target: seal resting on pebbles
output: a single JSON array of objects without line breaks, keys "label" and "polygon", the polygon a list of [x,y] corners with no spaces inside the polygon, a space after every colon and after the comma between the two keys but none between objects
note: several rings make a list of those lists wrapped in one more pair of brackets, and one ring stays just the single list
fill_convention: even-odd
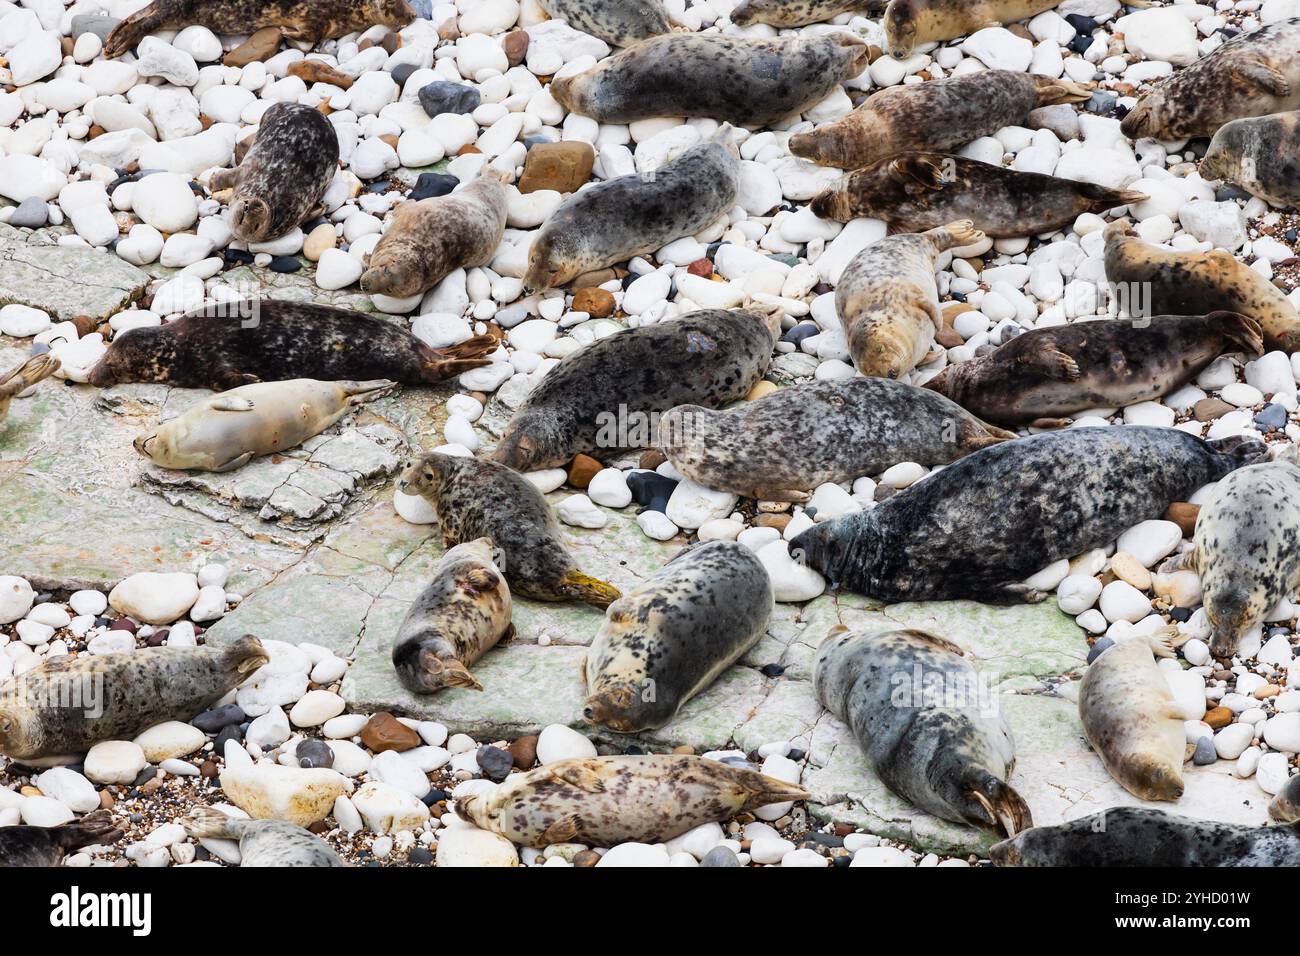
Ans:
[{"label": "seal resting on pebbles", "polygon": [[406,384],[434,384],[490,363],[484,356],[498,346],[493,336],[478,336],[446,349],[431,349],[399,324],[348,310],[315,304],[269,299],[231,303],[193,312],[160,326],[134,329],[119,334],[90,373],[88,382],[101,388],[122,383],[166,383],[179,387],[224,391],[253,383],[308,378],[324,381],[375,380],[385,379]]},{"label": "seal resting on pebbles", "polygon": [[891,87],[876,92],[852,112],[811,132],[791,135],[789,145],[791,153],[826,166],[852,170],[897,153],[919,150],[942,152],[954,151],[978,138],[992,135],[1005,126],[1022,125],[1033,109],[1054,104],[1082,102],[1091,98],[1089,89],[1065,80],[1005,70],[989,70],[925,82]]},{"label": "seal resting on pebbles", "polygon": [[1059,5],[1063,0],[891,0],[885,13],[884,24],[888,53],[900,59],[908,57],[916,46],[930,42],[948,40],[972,34],[983,28],[1026,20]]},{"label": "seal resting on pebbles", "polygon": [[929,465],[947,464],[983,447],[1016,438],[1014,433],[987,425],[951,401],[917,387],[885,379],[860,376],[843,381],[810,382],[789,387],[725,411],[713,412],[695,405],[675,407],[661,419],[659,445],[678,472],[704,486],[758,500],[805,501],[808,490],[828,482],[842,482],[878,473],[903,460]]},{"label": "seal resting on pebbles", "polygon": [[336,424],[349,410],[394,388],[394,382],[325,382],[303,379],[243,386],[202,401],[179,416],[162,423],[153,432],[134,439],[135,450],[161,467],[182,470],[191,469],[218,472],[236,470],[258,457],[293,448]]},{"label": "seal resting on pebbles", "polygon": [[740,160],[738,150],[731,138],[732,128],[724,124],[709,141],[694,146],[658,168],[651,177],[632,173],[583,189],[566,199],[540,229],[530,249],[525,287],[537,291],[565,285],[579,276],[658,249],[677,239],[697,233],[734,208],[739,184]]},{"label": "seal resting on pebbles", "polygon": [[1149,198],[1145,194],[992,165],[959,156],[932,152],[914,152],[883,159],[846,175],[812,201],[811,208],[821,218],[844,222],[864,216],[884,219],[898,232],[923,232],[962,218],[972,220],[974,227],[995,238],[1015,238],[1052,232],[1074,221],[1082,212],[1098,213]]},{"label": "seal resting on pebbles", "polygon": [[709,118],[747,127],[770,126],[821,101],[844,81],[859,76],[869,65],[868,44],[848,33],[834,32],[821,35],[754,39],[711,33],[675,33],[654,37],[606,59],[584,73],[554,79],[549,88],[552,95],[567,110],[610,124],[623,124],[661,116]]},{"label": "seal resting on pebbles", "polygon": [[920,234],[891,235],[867,246],[847,265],[836,286],[835,303],[854,365],[863,375],[898,379],[913,370],[930,350],[943,323],[935,277],[936,257],[954,247],[969,246],[986,239],[970,220],[960,220]]},{"label": "seal resting on pebbles", "polygon": [[583,601],[603,609],[621,596],[618,589],[579,570],[561,540],[559,525],[552,508],[533,484],[516,472],[500,464],[434,452],[408,466],[398,482],[403,493],[424,496],[436,509],[445,548],[487,536],[500,548],[504,573],[513,593],[543,601]]},{"label": "seal resting on pebbles", "polygon": [[589,695],[584,706],[583,719],[619,732],[634,733],[667,725],[687,701],[707,688],[762,637],[772,612],[773,594],[767,571],[748,547],[729,541],[712,541],[681,553],[645,583],[626,594],[607,609],[606,620],[592,642],[582,668]]},{"label": "seal resting on pebbles", "polygon": [[1029,806],[1007,782],[1015,764],[1014,745],[1009,727],[997,712],[996,701],[979,700],[979,677],[958,645],[915,628],[856,635],[841,625],[831,629],[818,648],[813,671],[814,689],[820,702],[852,730],[873,772],[893,791],[923,811],[949,821],[964,823],[1012,836],[1033,825]]},{"label": "seal resting on pebbles", "polygon": [[81,818],[51,827],[20,825],[0,827],[0,867],[52,867],[60,865],[67,853],[87,846],[112,844],[123,837],[124,832],[116,828],[108,810],[98,810]]},{"label": "seal resting on pebbles", "polygon": [[503,639],[513,635],[511,594],[504,577],[493,560],[494,545],[490,538],[483,537],[457,545],[446,552],[435,571],[433,581],[424,589],[408,611],[399,628],[392,652],[392,663],[403,686],[416,694],[431,694],[447,686],[483,691],[483,686],[467,668]]},{"label": "seal resting on pebbles", "polygon": [[633,3],[626,0],[538,0],[539,4],[551,17],[565,21],[575,29],[599,38],[615,46],[625,47],[650,37],[671,32],[672,26],[660,0],[637,0]]},{"label": "seal resting on pebbles", "polygon": [[1290,208],[1300,204],[1300,111],[1253,118],[1243,118],[1227,123],[1216,132],[1198,170],[1203,179],[1228,181],[1275,206]]},{"label": "seal resting on pebbles", "polygon": [[1129,221],[1117,220],[1104,228],[1106,280],[1114,286],[1133,290],[1132,297],[1143,302],[1148,314],[1193,315],[1228,310],[1254,318],[1261,325],[1267,345],[1290,351],[1300,350],[1300,315],[1283,292],[1257,272],[1222,249],[1200,252],[1175,251],[1147,243],[1138,238]]},{"label": "seal resting on pebbles", "polygon": [[302,827],[286,821],[266,819],[236,819],[209,807],[195,807],[179,821],[188,836],[196,839],[211,838],[238,841],[241,867],[344,867],[344,863],[326,842]]},{"label": "seal resting on pebbles", "polygon": [[1079,688],[1078,709],[1086,738],[1112,777],[1131,793],[1144,800],[1178,800],[1184,792],[1182,769],[1186,753],[1185,720],[1154,657],[1173,658],[1172,636],[1178,634],[1175,627],[1156,635],[1136,634],[1121,639],[1101,653],[1087,668]]},{"label": "seal resting on pebbles", "polygon": [[872,19],[878,18],[884,13],[889,0],[743,0],[730,14],[731,22],[738,26],[746,26],[757,23],[767,24],[778,28],[793,28],[824,22],[844,13],[859,12]]},{"label": "seal resting on pebbles", "polygon": [[[240,684],[269,659],[259,639],[247,635],[227,646],[145,648],[122,654],[67,656],[51,658],[0,687],[0,752],[13,759],[22,760],[84,753],[101,741],[131,739],[148,728],[168,721],[188,721]],[[70,699],[83,706],[59,706]]]},{"label": "seal resting on pebbles", "polygon": [[490,458],[521,472],[568,465],[575,454],[607,453],[622,448],[645,448],[654,446],[660,414],[675,406],[689,403],[717,408],[742,399],[767,372],[780,330],[778,317],[749,311],[703,310],[659,323],[620,331],[586,345],[562,359],[529,394],[509,422]]},{"label": "seal resting on pebbles", "polygon": [[1040,428],[1066,425],[1062,416],[1093,408],[1119,408],[1139,402],[1157,399],[1191,381],[1222,353],[1241,350],[1258,357],[1263,351],[1262,331],[1257,321],[1237,313],[1220,311],[1205,315],[1144,317],[1140,322],[1130,319],[1096,320],[1026,331],[991,352],[944,369],[923,386],[948,397],[984,420],[1010,426],[1032,424]]},{"label": "seal resting on pebbles", "polygon": [[1300,830],[1290,827],[1259,827],[1192,819],[1155,809],[1131,807],[1117,807],[1055,826],[1034,828],[991,847],[991,859],[996,866],[1075,867],[1290,867],[1300,865]]},{"label": "seal resting on pebbles", "polygon": [[766,805],[808,799],[809,791],[754,771],[694,755],[629,755],[560,760],[510,777],[486,794],[472,794],[456,801],[456,812],[482,829],[493,831],[520,845],[539,848],[558,843],[581,843],[593,846],[612,846],[625,842],[659,843],[703,824],[728,820],[740,812],[752,811]]},{"label": "seal resting on pebbles", "polygon": [[493,259],[502,240],[507,220],[508,194],[502,182],[510,176],[485,167],[477,179],[452,194],[398,205],[389,220],[388,227],[370,255],[367,271],[361,276],[360,285],[365,292],[401,298],[417,295],[435,287],[454,270],[486,265]]},{"label": "seal resting on pebbles", "polygon": [[1274,796],[1269,805],[1268,810],[1270,818],[1280,823],[1292,824],[1300,822],[1300,775],[1291,776],[1281,791]]},{"label": "seal resting on pebbles", "polygon": [[12,400],[18,395],[49,377],[60,368],[60,360],[51,353],[47,352],[30,358],[22,364],[0,375],[0,424],[7,417]]},{"label": "seal resting on pebbles", "polygon": [[996,604],[1040,600],[1045,596],[1020,582],[1056,561],[1112,542],[1119,534],[1143,520],[1159,518],[1173,501],[1185,501],[1194,490],[1266,455],[1263,442],[1238,436],[1206,441],[1173,428],[1127,427],[1087,428],[1040,434],[985,448],[958,461],[866,511],[824,522],[793,539],[789,550],[838,586],[890,602],[968,598]]}]

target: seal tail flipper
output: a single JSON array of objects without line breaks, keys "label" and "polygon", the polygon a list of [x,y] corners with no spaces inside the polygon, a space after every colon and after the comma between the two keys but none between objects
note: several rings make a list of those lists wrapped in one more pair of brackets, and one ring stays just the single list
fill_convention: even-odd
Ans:
[{"label": "seal tail flipper", "polygon": [[498,347],[497,339],[490,335],[481,335],[470,339],[457,345],[442,349],[432,349],[425,347],[425,362],[423,382],[427,384],[434,384],[468,371],[491,364],[490,360],[486,356]]},{"label": "seal tail flipper", "polygon": [[938,252],[943,252],[956,247],[968,246],[983,241],[986,237],[984,232],[975,228],[973,221],[969,219],[965,219],[951,222],[942,227],[926,232]]},{"label": "seal tail flipper", "polygon": [[1216,439],[1207,439],[1206,443],[1217,453],[1233,459],[1234,463],[1231,470],[1264,461],[1268,459],[1268,451],[1265,442],[1248,436],[1230,436]]},{"label": "seal tail flipper", "polygon": [[754,771],[742,784],[744,791],[744,802],[739,812],[752,811],[767,805],[806,800],[811,798],[811,792],[796,784],[791,784]]},{"label": "seal tail flipper", "polygon": [[232,818],[210,807],[194,807],[180,821],[187,836],[194,838],[238,839],[237,835],[231,830]]},{"label": "seal tail flipper", "polygon": [[1207,323],[1231,342],[1238,344],[1246,351],[1255,356],[1263,355],[1264,347],[1262,329],[1258,321],[1241,314],[1229,311],[1217,311],[1207,315]]},{"label": "seal tail flipper", "polygon": [[1159,565],[1158,573],[1167,574],[1182,570],[1196,570],[1196,550],[1192,549],[1169,558]]},{"label": "seal tail flipper", "polygon": [[752,496],[755,500],[764,501],[801,503],[809,500],[811,496],[808,492],[792,489],[764,488],[754,488]]},{"label": "seal tail flipper", "polygon": [[123,55],[138,44],[146,36],[153,32],[164,28],[167,19],[159,13],[159,3],[155,2],[131,15],[114,27],[104,42],[103,50],[104,56],[110,59]]},{"label": "seal tail flipper", "polygon": [[53,828],[58,844],[66,849],[76,849],[96,843],[113,844],[125,834],[117,828],[108,810],[99,810],[89,814],[77,821],[68,822]]},{"label": "seal tail flipper", "polygon": [[1003,781],[997,780],[992,788],[992,793],[987,796],[978,790],[974,790],[971,795],[979,802],[988,815],[987,823],[1004,833],[1009,838],[1013,838],[1019,833],[1033,826],[1031,811],[1021,796],[1011,787]]},{"label": "seal tail flipper", "polygon": [[562,579],[558,591],[563,597],[576,599],[603,609],[607,607],[622,596],[620,591],[612,585],[574,569],[567,572]]},{"label": "seal tail flipper", "polygon": [[360,404],[376,398],[381,397],[396,388],[398,383],[390,380],[373,380],[361,382],[342,382],[340,386],[350,405]]},{"label": "seal tail flipper", "polygon": [[29,358],[24,364],[0,376],[0,395],[9,396],[16,395],[37,384],[50,376],[61,367],[61,361],[49,352]]},{"label": "seal tail flipper", "polygon": [[224,668],[244,677],[268,663],[269,656],[260,640],[252,634],[245,634],[232,643],[221,652],[221,661]]},{"label": "seal tail flipper", "polygon": [[1038,82],[1039,107],[1062,104],[1084,102],[1091,99],[1092,91],[1084,85],[1061,79],[1049,79],[1045,77],[1034,77]]},{"label": "seal tail flipper", "polygon": [[453,658],[443,659],[444,679],[447,686],[467,689],[482,692],[485,687],[472,674],[462,662]]},{"label": "seal tail flipper", "polygon": [[1096,213],[1101,213],[1112,208],[1148,200],[1149,195],[1134,190],[1114,189],[1087,183],[1081,185],[1080,192],[1090,203],[1089,211]]}]

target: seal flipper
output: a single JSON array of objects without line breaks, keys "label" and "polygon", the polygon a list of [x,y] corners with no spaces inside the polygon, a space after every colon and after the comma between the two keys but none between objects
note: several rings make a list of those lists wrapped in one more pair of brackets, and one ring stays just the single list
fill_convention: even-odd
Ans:
[{"label": "seal flipper", "polygon": [[1118,189],[1113,189],[1089,183],[1079,182],[1079,194],[1090,201],[1088,211],[1099,214],[1113,208],[1134,203],[1145,201],[1151,198],[1146,194],[1132,190]]},{"label": "seal flipper", "polygon": [[1047,596],[1046,592],[1034,588],[1022,583],[1017,582],[998,585],[983,597],[986,603],[1001,605],[1023,603],[1034,604],[1042,602]]},{"label": "seal flipper", "polygon": [[424,362],[421,380],[427,384],[435,384],[465,372],[491,364],[486,356],[497,348],[498,341],[491,335],[477,336],[457,345],[442,349],[434,349],[421,345],[421,352]]},{"label": "seal flipper", "polygon": [[240,176],[241,168],[237,166],[233,168],[225,168],[217,170],[209,177],[208,186],[210,193],[234,188],[238,183]]},{"label": "seal flipper", "polygon": [[1259,86],[1269,93],[1280,98],[1290,97],[1292,93],[1292,87],[1285,74],[1261,60],[1240,63],[1234,70],[1241,79]]},{"label": "seal flipper", "polygon": [[212,470],[215,473],[224,473],[239,469],[250,462],[253,457],[253,452],[247,452],[220,465]]},{"label": "seal flipper", "polygon": [[570,813],[562,816],[549,826],[541,834],[538,842],[548,845],[573,843],[578,834],[578,823],[581,817],[576,813]]},{"label": "seal flipper", "polygon": [[149,34],[166,27],[168,19],[160,13],[161,0],[155,2],[131,15],[114,27],[104,42],[103,52],[106,57],[111,59],[121,56],[139,43]]},{"label": "seal flipper", "polygon": [[214,411],[231,412],[247,412],[255,410],[255,403],[248,399],[225,396],[210,401],[209,408]]},{"label": "seal flipper", "polygon": [[65,849],[76,849],[96,843],[114,843],[125,834],[116,827],[108,810],[99,810],[89,814],[77,821],[71,821],[51,828],[50,832],[58,844]]},{"label": "seal flipper", "polygon": [[606,788],[603,777],[589,766],[585,766],[585,761],[579,759],[570,761],[565,761],[551,766],[550,773],[553,779],[573,787],[586,793],[596,794],[605,792]]},{"label": "seal flipper", "polygon": [[933,154],[912,154],[892,160],[889,166],[889,173],[892,178],[904,185],[918,185],[924,189],[933,191],[942,189],[948,179],[942,166],[931,158]]},{"label": "seal flipper", "polygon": [[1044,417],[1035,419],[1029,423],[1030,427],[1042,429],[1060,429],[1069,427],[1073,419],[1065,418],[1048,418]]},{"label": "seal flipper", "polygon": [[1158,568],[1158,573],[1167,574],[1182,570],[1197,571],[1196,549],[1193,549],[1166,559]]},{"label": "seal flipper", "polygon": [[476,567],[467,572],[460,588],[472,596],[477,596],[496,587],[500,580],[499,576],[490,569],[482,567]]},{"label": "seal flipper", "polygon": [[1257,356],[1262,355],[1264,350],[1262,328],[1257,320],[1235,312],[1227,311],[1215,311],[1206,316],[1207,323],[1231,342],[1235,343],[1251,354]]},{"label": "seal flipper", "polygon": [[1043,76],[1033,76],[1037,88],[1038,98],[1038,107],[1089,101],[1093,92],[1084,85],[1061,79],[1054,79]]},{"label": "seal flipper", "polygon": [[1081,370],[1076,360],[1056,347],[1048,345],[1022,352],[1017,359],[1018,363],[1037,370],[1049,378],[1061,381],[1075,382],[1081,378]]},{"label": "seal flipper", "polygon": [[557,592],[563,597],[576,599],[603,609],[621,597],[621,592],[616,587],[575,569],[566,572],[561,581]]},{"label": "seal flipper", "polygon": [[756,500],[801,503],[810,499],[811,495],[804,491],[788,489],[755,488],[751,496]]},{"label": "seal flipper", "polygon": [[987,796],[978,790],[973,790],[970,795],[982,806],[989,816],[988,822],[996,829],[1000,830],[1009,838],[1013,838],[1019,833],[1033,826],[1031,811],[1021,796],[1008,784],[995,778],[990,788],[993,792]]},{"label": "seal flipper", "polygon": [[212,370],[209,386],[215,391],[227,391],[247,385],[260,383],[260,377],[250,373],[242,373],[225,364],[218,364]]}]

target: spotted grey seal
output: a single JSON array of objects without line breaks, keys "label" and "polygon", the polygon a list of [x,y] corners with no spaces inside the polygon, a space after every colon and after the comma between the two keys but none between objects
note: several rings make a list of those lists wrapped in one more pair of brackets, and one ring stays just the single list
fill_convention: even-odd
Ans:
[{"label": "spotted grey seal", "polygon": [[586,72],[555,79],[548,89],[565,109],[607,123],[628,123],[659,116],[704,117],[748,127],[770,126],[822,100],[842,82],[860,75],[869,65],[868,44],[847,33],[837,32],[824,35],[751,39],[714,33],[675,33],[651,38],[604,60]]},{"label": "spotted grey seal", "polygon": [[99,388],[121,383],[168,383],[178,387],[205,388],[221,391],[259,382],[310,378],[324,381],[385,379],[406,384],[434,384],[489,363],[483,356],[497,347],[496,339],[484,334],[446,349],[432,349],[396,323],[355,312],[311,303],[269,299],[222,304],[193,312],[164,325],[121,332],[91,372],[88,381]]},{"label": "spotted grey seal", "polygon": [[1148,198],[1145,194],[993,165],[954,155],[932,152],[910,152],[881,160],[846,175],[812,201],[811,208],[818,217],[844,222],[864,216],[885,219],[896,232],[923,232],[962,218],[972,220],[975,227],[993,238],[1017,238],[1055,231],[1087,211],[1097,213]]},{"label": "spotted grey seal", "polygon": [[299,825],[282,820],[234,818],[210,807],[194,807],[180,821],[187,835],[195,839],[212,838],[238,841],[241,867],[344,867],[344,863],[324,840]]},{"label": "spotted grey seal", "polygon": [[674,407],[661,419],[659,446],[677,470],[703,486],[760,500],[804,501],[810,489],[827,482],[841,482],[876,474],[903,460],[929,465],[947,464],[985,446],[1015,438],[1014,433],[987,425],[950,400],[914,386],[885,379],[861,376],[842,381],[809,382],[783,389],[725,411],[714,412],[692,405]]},{"label": "spotted grey seal", "polygon": [[559,525],[552,508],[533,484],[512,469],[497,463],[434,452],[411,464],[402,474],[398,485],[404,493],[423,495],[436,509],[445,548],[483,537],[490,538],[500,550],[503,571],[513,593],[543,601],[578,600],[604,608],[621,596],[618,589],[579,570],[562,542]]},{"label": "spotted grey seal", "polygon": [[539,4],[551,17],[566,21],[571,27],[599,38],[615,46],[627,46],[650,37],[670,32],[672,27],[661,0],[539,0]]},{"label": "spotted grey seal", "polygon": [[1259,322],[1237,313],[1221,311],[1203,315],[1161,315],[1131,319],[1079,321],[1069,325],[1029,330],[992,351],[944,369],[923,387],[941,393],[983,419],[1005,425],[1033,424],[1040,427],[1066,425],[1062,417],[1087,409],[1120,407],[1159,398],[1192,380],[1223,352],[1242,350],[1258,357],[1264,350]]},{"label": "spotted grey seal", "polygon": [[928,814],[1012,836],[1033,825],[1029,806],[1007,782],[1016,763],[1011,730],[993,702],[981,699],[979,677],[959,646],[946,639],[913,628],[855,634],[842,625],[832,628],[818,647],[812,675],[818,701],[852,730],[873,772],[894,792]]},{"label": "spotted grey seal", "polygon": [[61,364],[60,360],[51,353],[47,352],[30,358],[20,365],[0,375],[0,424],[7,417],[11,401],[18,395],[44,380],[58,370]]},{"label": "spotted grey seal", "polygon": [[1300,109],[1300,59],[1295,55],[1300,46],[1300,17],[1270,24],[1254,32],[1239,34],[1200,60],[1174,72],[1141,97],[1121,123],[1121,132],[1133,139],[1146,137],[1167,141],[1214,135],[1221,126],[1235,119]]},{"label": "spotted grey seal", "polygon": [[996,866],[1077,867],[1292,867],[1300,865],[1300,831],[1290,826],[1260,827],[1193,819],[1150,808],[1118,807],[1058,825],[1034,828],[993,846],[990,857]]},{"label": "spotted grey seal", "polygon": [[1282,292],[1267,279],[1228,252],[1219,249],[1203,253],[1171,250],[1142,241],[1127,220],[1116,220],[1105,227],[1105,272],[1109,284],[1133,290],[1133,297],[1143,301],[1150,314],[1193,315],[1227,309],[1258,320],[1267,344],[1290,351],[1300,349],[1300,315]]},{"label": "spotted grey seal", "polygon": [[647,581],[624,595],[607,609],[605,621],[585,656],[583,670],[588,696],[582,713],[586,721],[630,734],[669,724],[686,702],[707,688],[763,636],[773,609],[773,593],[767,571],[749,548],[731,541],[712,541],[681,553]]},{"label": "spotted grey seal", "polygon": [[978,450],[867,511],[825,522],[795,537],[790,550],[835,583],[856,592],[889,601],[969,598],[994,603],[1040,600],[1043,595],[1020,582],[1054,562],[1106,544],[1142,520],[1159,518],[1173,501],[1185,501],[1192,491],[1266,455],[1263,442],[1238,436],[1206,441],[1174,428],[1126,427],[1072,429],[1030,436]]},{"label": "spotted grey seal", "polygon": [[114,843],[124,835],[123,831],[116,828],[108,810],[99,810],[76,820],[50,827],[26,825],[0,827],[0,867],[57,867],[68,852],[92,845],[106,845]]},{"label": "spotted grey seal", "polygon": [[562,359],[529,394],[508,423],[490,458],[520,471],[566,466],[575,454],[654,446],[659,415],[676,405],[691,403],[716,409],[744,397],[768,370],[779,329],[779,319],[749,311],[702,310],[657,324],[620,331],[581,348]]},{"label": "spotted grey seal", "polygon": [[16,760],[84,753],[100,741],[131,739],[155,724],[191,720],[269,660],[259,639],[247,635],[224,647],[163,647],[139,649],[128,653],[53,657],[0,687],[0,752]]},{"label": "spotted grey seal", "polygon": [[897,153],[918,150],[945,152],[957,149],[978,138],[992,135],[1005,126],[1022,125],[1031,110],[1042,106],[1087,101],[1091,93],[1084,87],[1066,80],[1006,70],[989,70],[914,84],[894,86],[876,92],[852,112],[810,132],[790,136],[789,147],[793,154],[827,166],[852,170]]},{"label": "spotted grey seal", "polygon": [[565,200],[542,226],[532,243],[524,285],[531,290],[542,290],[566,284],[581,275],[658,249],[672,241],[698,232],[734,207],[738,190],[740,163],[738,150],[731,139],[732,127],[723,125],[709,141],[694,146],[658,168],[651,177],[632,173],[578,191]]},{"label": "spotted grey seal", "polygon": [[459,687],[482,691],[483,687],[466,666],[474,663],[500,641],[513,635],[511,594],[501,571],[493,561],[494,544],[490,538],[483,537],[451,547],[444,555],[435,570],[433,580],[416,599],[400,624],[391,657],[401,684],[414,693],[431,694],[445,687]]},{"label": "spotted grey seal", "polygon": [[1064,0],[891,0],[885,13],[884,22],[888,52],[900,59],[909,56],[916,46],[925,43],[952,39],[974,33],[983,28],[1026,20],[1057,6]]},{"label": "spotted grey seal", "polygon": [[706,823],[726,821],[737,814],[771,804],[807,799],[810,793],[802,788],[744,768],[694,755],[634,755],[565,759],[512,776],[485,794],[476,793],[456,800],[456,812],[483,829],[493,831],[520,845],[536,847],[575,842],[596,846],[611,846],[626,842],[660,843]]},{"label": "spotted grey seal", "polygon": [[1234,120],[1221,127],[1215,134],[1198,169],[1203,179],[1226,180],[1277,207],[1293,208],[1300,204],[1300,112],[1289,112]]},{"label": "spotted grey seal", "polygon": [[1268,810],[1270,818],[1281,823],[1293,824],[1300,821],[1300,775],[1296,775],[1289,778],[1285,786],[1271,799]]},{"label": "spotted grey seal", "polygon": [[739,26],[761,23],[780,28],[794,28],[827,21],[840,14],[860,11],[866,16],[874,19],[883,15],[889,0],[742,0],[739,6],[732,10],[730,18],[733,23]]}]

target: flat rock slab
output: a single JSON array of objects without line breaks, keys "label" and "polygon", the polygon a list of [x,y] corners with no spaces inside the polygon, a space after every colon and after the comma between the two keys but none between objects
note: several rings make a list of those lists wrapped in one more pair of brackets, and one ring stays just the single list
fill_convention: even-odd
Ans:
[{"label": "flat rock slab", "polygon": [[0,305],[18,303],[43,310],[58,320],[69,320],[79,315],[103,319],[123,309],[142,295],[150,279],[148,274],[111,253],[48,244],[40,232],[29,236],[7,226],[0,229]]}]

